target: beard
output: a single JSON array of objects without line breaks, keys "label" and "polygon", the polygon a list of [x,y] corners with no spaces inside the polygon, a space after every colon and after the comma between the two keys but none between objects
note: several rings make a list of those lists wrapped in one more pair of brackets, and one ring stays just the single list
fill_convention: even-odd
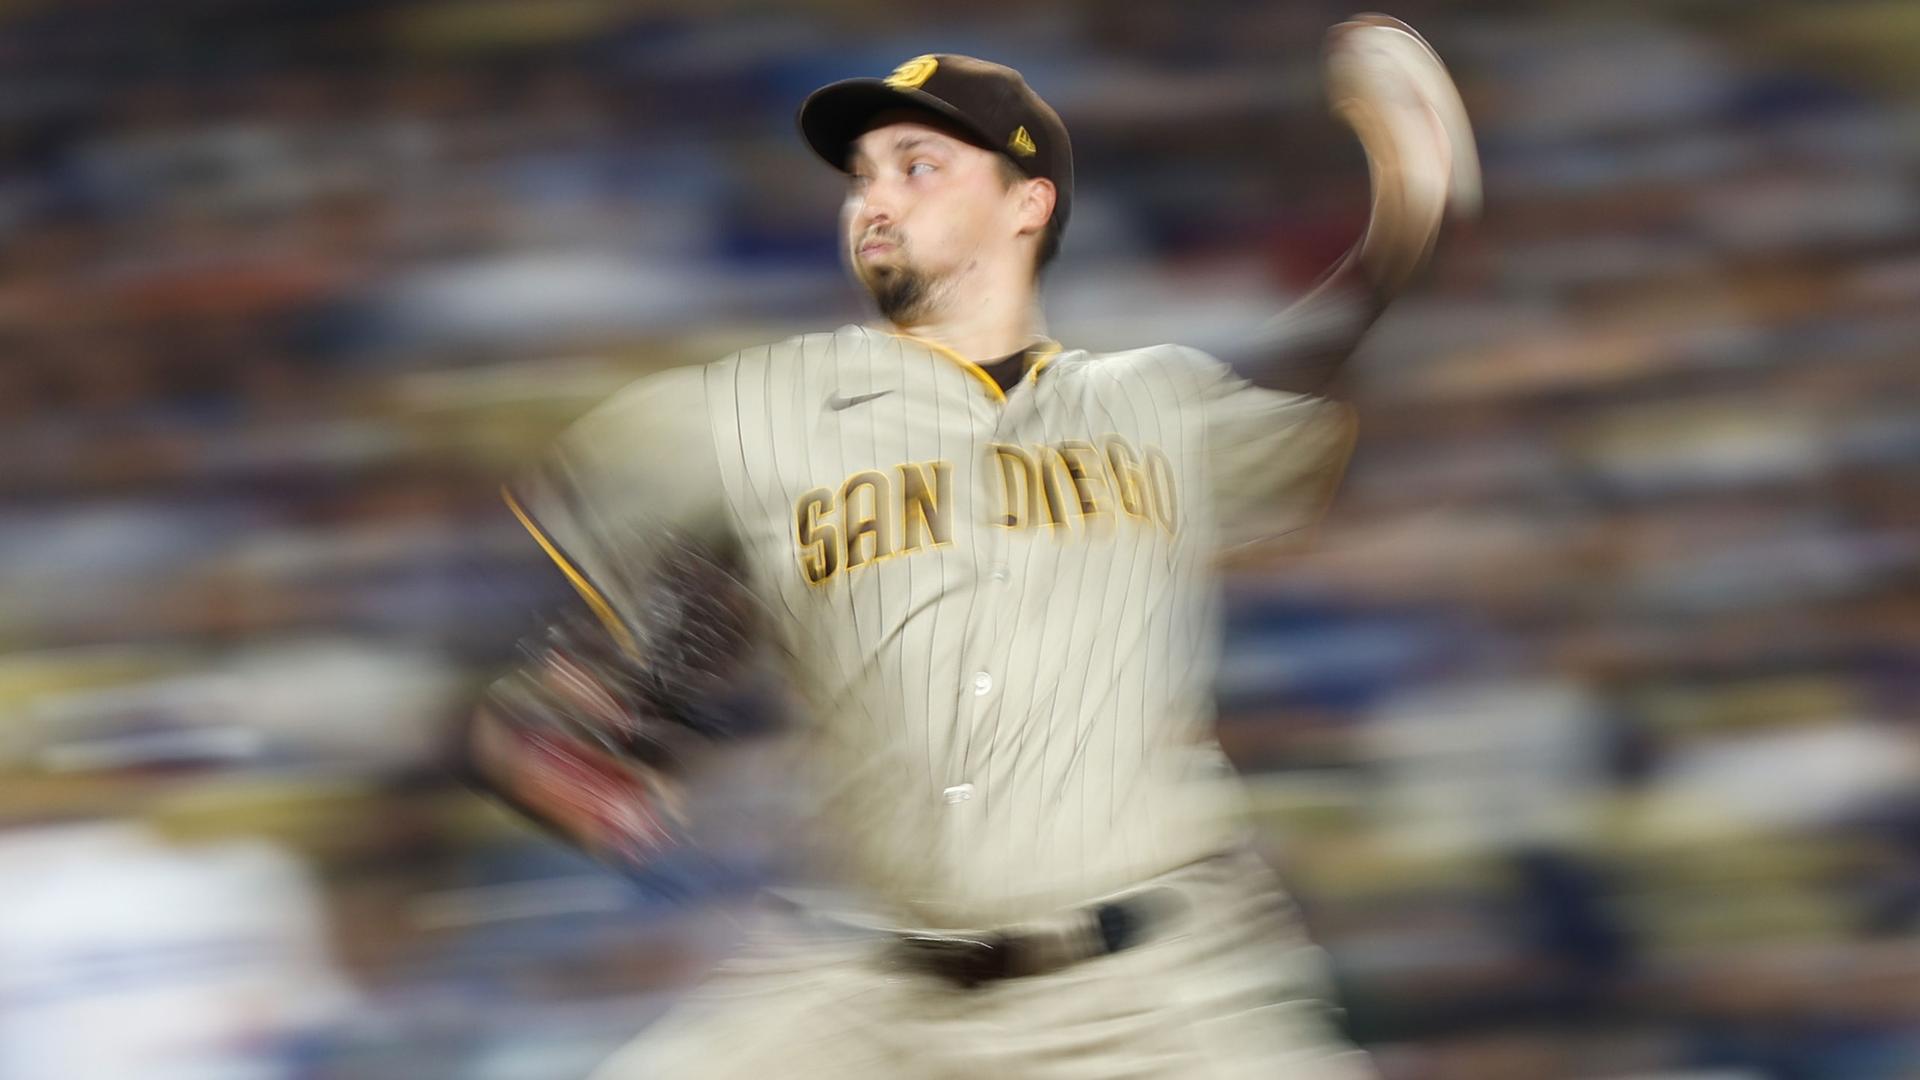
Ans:
[{"label": "beard", "polygon": [[907,265],[875,267],[862,277],[881,315],[897,325],[906,325],[916,321],[927,312],[931,301],[931,282],[927,275],[918,269]]},{"label": "beard", "polygon": [[862,265],[856,252],[852,258],[856,276],[872,297],[880,314],[889,321],[899,325],[908,325],[925,317],[933,306],[935,281],[929,274],[911,262],[903,235],[884,229],[868,235],[896,245],[890,262]]}]

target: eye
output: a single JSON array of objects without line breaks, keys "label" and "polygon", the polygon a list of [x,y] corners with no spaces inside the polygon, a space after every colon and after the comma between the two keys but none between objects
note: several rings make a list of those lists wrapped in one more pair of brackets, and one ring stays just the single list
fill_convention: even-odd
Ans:
[{"label": "eye", "polygon": [[909,165],[907,172],[909,176],[918,175],[934,171],[936,167],[932,163],[923,161],[918,161]]},{"label": "eye", "polygon": [[870,177],[860,174],[853,174],[848,177],[848,186],[850,190],[855,191],[863,190],[870,182]]}]

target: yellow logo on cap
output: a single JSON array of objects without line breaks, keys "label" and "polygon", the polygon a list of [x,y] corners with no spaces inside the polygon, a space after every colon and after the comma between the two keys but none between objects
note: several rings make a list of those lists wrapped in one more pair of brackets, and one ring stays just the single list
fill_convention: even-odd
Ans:
[{"label": "yellow logo on cap", "polygon": [[898,89],[916,89],[923,85],[937,69],[938,61],[934,55],[929,54],[915,57],[900,64],[884,81],[884,85]]},{"label": "yellow logo on cap", "polygon": [[1008,142],[1009,149],[1020,156],[1027,157],[1034,156],[1037,152],[1037,147],[1024,126],[1020,126],[1013,132]]}]

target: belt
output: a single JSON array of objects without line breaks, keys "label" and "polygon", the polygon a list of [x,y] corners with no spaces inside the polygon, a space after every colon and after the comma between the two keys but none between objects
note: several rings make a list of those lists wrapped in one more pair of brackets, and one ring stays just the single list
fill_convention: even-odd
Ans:
[{"label": "belt", "polygon": [[1080,908],[1054,928],[993,931],[977,935],[901,934],[896,937],[892,951],[899,966],[934,975],[966,988],[1013,978],[1047,974],[1090,959],[1117,953],[1148,940],[1185,906],[1185,900],[1177,890],[1160,885],[1115,900]]}]

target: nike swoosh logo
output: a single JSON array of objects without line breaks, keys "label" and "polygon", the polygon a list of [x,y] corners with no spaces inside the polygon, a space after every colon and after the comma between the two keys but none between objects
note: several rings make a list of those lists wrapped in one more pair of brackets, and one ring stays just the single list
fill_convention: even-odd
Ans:
[{"label": "nike swoosh logo", "polygon": [[893,390],[883,390],[875,392],[851,396],[843,396],[836,392],[828,398],[826,403],[829,408],[835,411],[841,411],[856,405],[890,394]]}]

